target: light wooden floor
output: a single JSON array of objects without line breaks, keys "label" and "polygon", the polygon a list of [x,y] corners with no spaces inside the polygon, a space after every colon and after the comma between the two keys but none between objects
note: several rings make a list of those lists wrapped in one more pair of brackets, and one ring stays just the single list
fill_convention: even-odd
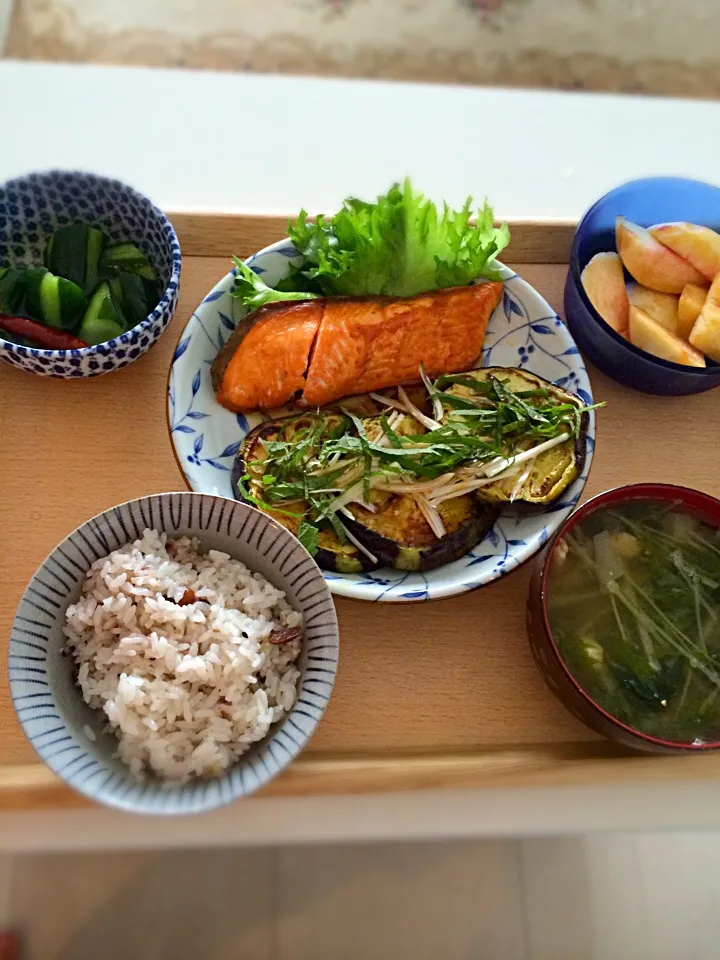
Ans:
[{"label": "light wooden floor", "polygon": [[22,857],[0,861],[0,918],[24,931],[28,960],[243,960],[381,960],[385,958],[495,960],[716,960],[720,955],[720,833],[609,835],[582,838],[270,849],[243,849],[143,854]]}]

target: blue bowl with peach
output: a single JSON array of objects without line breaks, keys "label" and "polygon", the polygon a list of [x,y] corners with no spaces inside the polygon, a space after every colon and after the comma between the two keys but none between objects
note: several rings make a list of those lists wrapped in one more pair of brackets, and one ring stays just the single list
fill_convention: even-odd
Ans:
[{"label": "blue bowl with peach", "polygon": [[654,177],[629,182],[607,193],[586,212],[575,232],[564,297],[566,320],[575,341],[586,357],[611,378],[638,391],[662,395],[683,395],[706,391],[720,384],[720,187],[679,177]]}]

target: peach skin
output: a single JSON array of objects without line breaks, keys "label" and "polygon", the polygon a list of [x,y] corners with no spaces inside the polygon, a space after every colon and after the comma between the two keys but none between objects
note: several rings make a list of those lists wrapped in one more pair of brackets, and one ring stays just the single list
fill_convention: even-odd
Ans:
[{"label": "peach skin", "polygon": [[689,340],[692,345],[715,361],[720,363],[720,274],[718,274],[709,289],[706,300],[690,335]]},{"label": "peach skin", "polygon": [[690,223],[676,222],[657,225],[649,228],[649,233],[664,246],[685,260],[704,276],[710,283],[720,270],[720,234],[707,227]]},{"label": "peach skin", "polygon": [[628,298],[621,260],[615,252],[597,253],[589,262],[581,273],[581,280],[585,291],[593,306],[603,319],[618,333],[626,333],[628,326]]},{"label": "peach skin", "polygon": [[631,305],[629,315],[630,342],[635,346],[657,357],[680,364],[698,367],[706,367],[704,356],[687,343],[665,329],[643,310]]},{"label": "peach skin", "polygon": [[695,284],[687,284],[684,288],[678,303],[678,322],[677,335],[683,339],[688,340],[693,327],[705,303],[708,291],[707,287],[702,287]]},{"label": "peach skin", "polygon": [[703,284],[704,276],[687,262],[658,241],[644,228],[619,216],[616,220],[616,239],[617,249],[625,267],[637,282],[651,289],[667,293],[679,294],[687,283]]},{"label": "peach skin", "polygon": [[677,334],[678,326],[678,296],[653,290],[636,283],[631,282],[626,285],[630,304],[640,308],[650,315],[655,320],[672,333]]}]

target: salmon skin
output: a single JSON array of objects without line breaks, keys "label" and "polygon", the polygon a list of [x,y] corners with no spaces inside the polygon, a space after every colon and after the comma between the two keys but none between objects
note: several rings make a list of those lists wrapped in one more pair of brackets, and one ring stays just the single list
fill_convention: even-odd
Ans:
[{"label": "salmon skin", "polygon": [[430,378],[471,368],[480,354],[489,318],[501,297],[503,286],[499,281],[432,291],[408,298],[381,297],[333,298],[268,305],[244,320],[221,351],[213,366],[213,381],[220,404],[236,412],[279,408],[295,398],[300,406],[319,407],[351,394],[364,393],[418,380],[421,364]]}]

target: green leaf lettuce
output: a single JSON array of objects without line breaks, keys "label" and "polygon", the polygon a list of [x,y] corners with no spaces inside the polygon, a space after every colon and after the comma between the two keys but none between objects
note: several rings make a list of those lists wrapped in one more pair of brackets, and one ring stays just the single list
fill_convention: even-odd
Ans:
[{"label": "green leaf lettuce", "polygon": [[242,301],[243,305],[250,310],[254,310],[268,303],[280,301],[310,299],[318,295],[305,292],[281,292],[265,284],[261,277],[257,274],[245,263],[236,257],[232,257],[237,271],[231,294]]},{"label": "green leaf lettuce", "polygon": [[409,296],[435,289],[464,285],[480,277],[499,280],[500,272],[494,258],[510,243],[508,225],[494,226],[492,208],[485,202],[472,223],[472,201],[469,197],[460,211],[451,210],[446,204],[440,209],[430,200],[413,190],[408,179],[402,184],[396,184],[373,204],[349,197],[338,213],[328,219],[321,215],[310,223],[304,210],[287,231],[301,258],[274,288],[269,287],[247,267],[238,261],[238,278],[233,292],[250,310],[274,300],[309,298],[315,296],[350,296],[373,295]]}]

